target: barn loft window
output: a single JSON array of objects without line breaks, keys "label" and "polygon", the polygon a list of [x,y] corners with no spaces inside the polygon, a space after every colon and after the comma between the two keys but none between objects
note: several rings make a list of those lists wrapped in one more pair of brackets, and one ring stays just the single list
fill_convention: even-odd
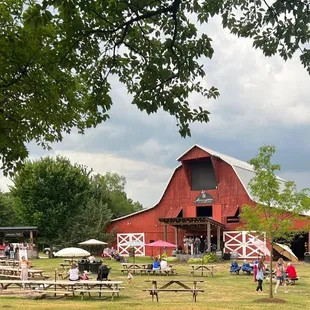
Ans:
[{"label": "barn loft window", "polygon": [[196,207],[196,216],[199,217],[212,217],[212,206],[203,206],[199,207]]},{"label": "barn loft window", "polygon": [[212,163],[211,158],[208,158],[201,161],[190,162],[189,164],[191,175],[191,189],[195,191],[201,190],[205,190],[216,189],[217,187],[217,182],[215,174]]}]

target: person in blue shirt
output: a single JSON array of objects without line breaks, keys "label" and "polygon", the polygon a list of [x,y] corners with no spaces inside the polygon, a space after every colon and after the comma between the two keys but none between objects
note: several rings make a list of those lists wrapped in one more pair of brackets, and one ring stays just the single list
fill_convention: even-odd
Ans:
[{"label": "person in blue shirt", "polygon": [[160,262],[156,256],[154,263],[153,261],[153,270],[159,270],[160,268]]}]

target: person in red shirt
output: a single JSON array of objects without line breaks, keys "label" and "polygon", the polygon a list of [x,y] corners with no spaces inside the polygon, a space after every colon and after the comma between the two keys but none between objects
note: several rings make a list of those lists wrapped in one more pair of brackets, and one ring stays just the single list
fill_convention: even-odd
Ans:
[{"label": "person in red shirt", "polygon": [[295,267],[290,263],[289,262],[286,270],[287,276],[289,283],[290,285],[292,281],[292,279],[296,279],[297,277],[297,273]]}]

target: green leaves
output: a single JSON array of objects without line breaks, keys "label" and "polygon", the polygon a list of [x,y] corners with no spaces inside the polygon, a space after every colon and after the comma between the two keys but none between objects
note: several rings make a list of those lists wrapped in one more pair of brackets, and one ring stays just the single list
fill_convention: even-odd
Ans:
[{"label": "green leaves", "polygon": [[47,0],[41,1],[31,1],[26,7],[23,0],[4,0],[0,5],[0,156],[5,174],[19,168],[28,155],[26,144],[32,140],[44,148],[50,148],[50,143],[62,141],[63,133],[70,133],[74,127],[82,134],[86,128],[94,127],[109,118],[109,111],[113,103],[110,93],[110,75],[118,76],[120,82],[124,84],[138,109],[150,114],[162,109],[174,117],[181,136],[189,136],[191,122],[209,122],[209,113],[204,108],[193,111],[188,102],[190,95],[194,93],[213,99],[219,97],[219,91],[213,86],[207,89],[202,81],[207,77],[200,60],[212,57],[214,52],[211,38],[197,29],[197,23],[207,23],[214,15],[221,15],[223,26],[238,36],[253,38],[253,47],[261,49],[266,56],[278,54],[286,61],[299,51],[301,63],[310,72],[310,53],[307,45],[310,39],[309,26],[310,22],[309,5],[307,1],[290,1],[275,0],[270,6],[267,1],[239,0],[183,0],[160,1],[144,0],[118,1],[114,0],[74,1]]}]

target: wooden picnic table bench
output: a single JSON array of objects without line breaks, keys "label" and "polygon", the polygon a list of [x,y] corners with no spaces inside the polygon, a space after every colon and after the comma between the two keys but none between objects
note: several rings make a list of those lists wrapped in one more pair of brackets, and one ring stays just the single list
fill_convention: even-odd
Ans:
[{"label": "wooden picnic table bench", "polygon": [[197,275],[203,276],[205,273],[205,275],[209,274],[213,277],[216,265],[199,265],[195,264],[197,265],[193,265],[189,266],[192,268],[189,271],[193,276]]},{"label": "wooden picnic table bench", "polygon": [[[205,282],[202,280],[186,281],[180,280],[170,280],[162,285],[162,286],[158,287],[158,283],[157,280],[151,280],[145,282],[152,282],[152,288],[148,289],[143,289],[143,291],[148,291],[152,297],[152,301],[154,301],[155,296],[158,303],[159,299],[159,295],[158,297],[159,292],[191,292],[193,297],[193,301],[196,302],[197,298],[198,292],[204,292],[204,290],[200,289],[197,288],[197,283],[200,282]],[[192,283],[192,287],[190,287],[186,284],[184,283]],[[171,286],[175,285],[178,287],[173,287]]]}]

